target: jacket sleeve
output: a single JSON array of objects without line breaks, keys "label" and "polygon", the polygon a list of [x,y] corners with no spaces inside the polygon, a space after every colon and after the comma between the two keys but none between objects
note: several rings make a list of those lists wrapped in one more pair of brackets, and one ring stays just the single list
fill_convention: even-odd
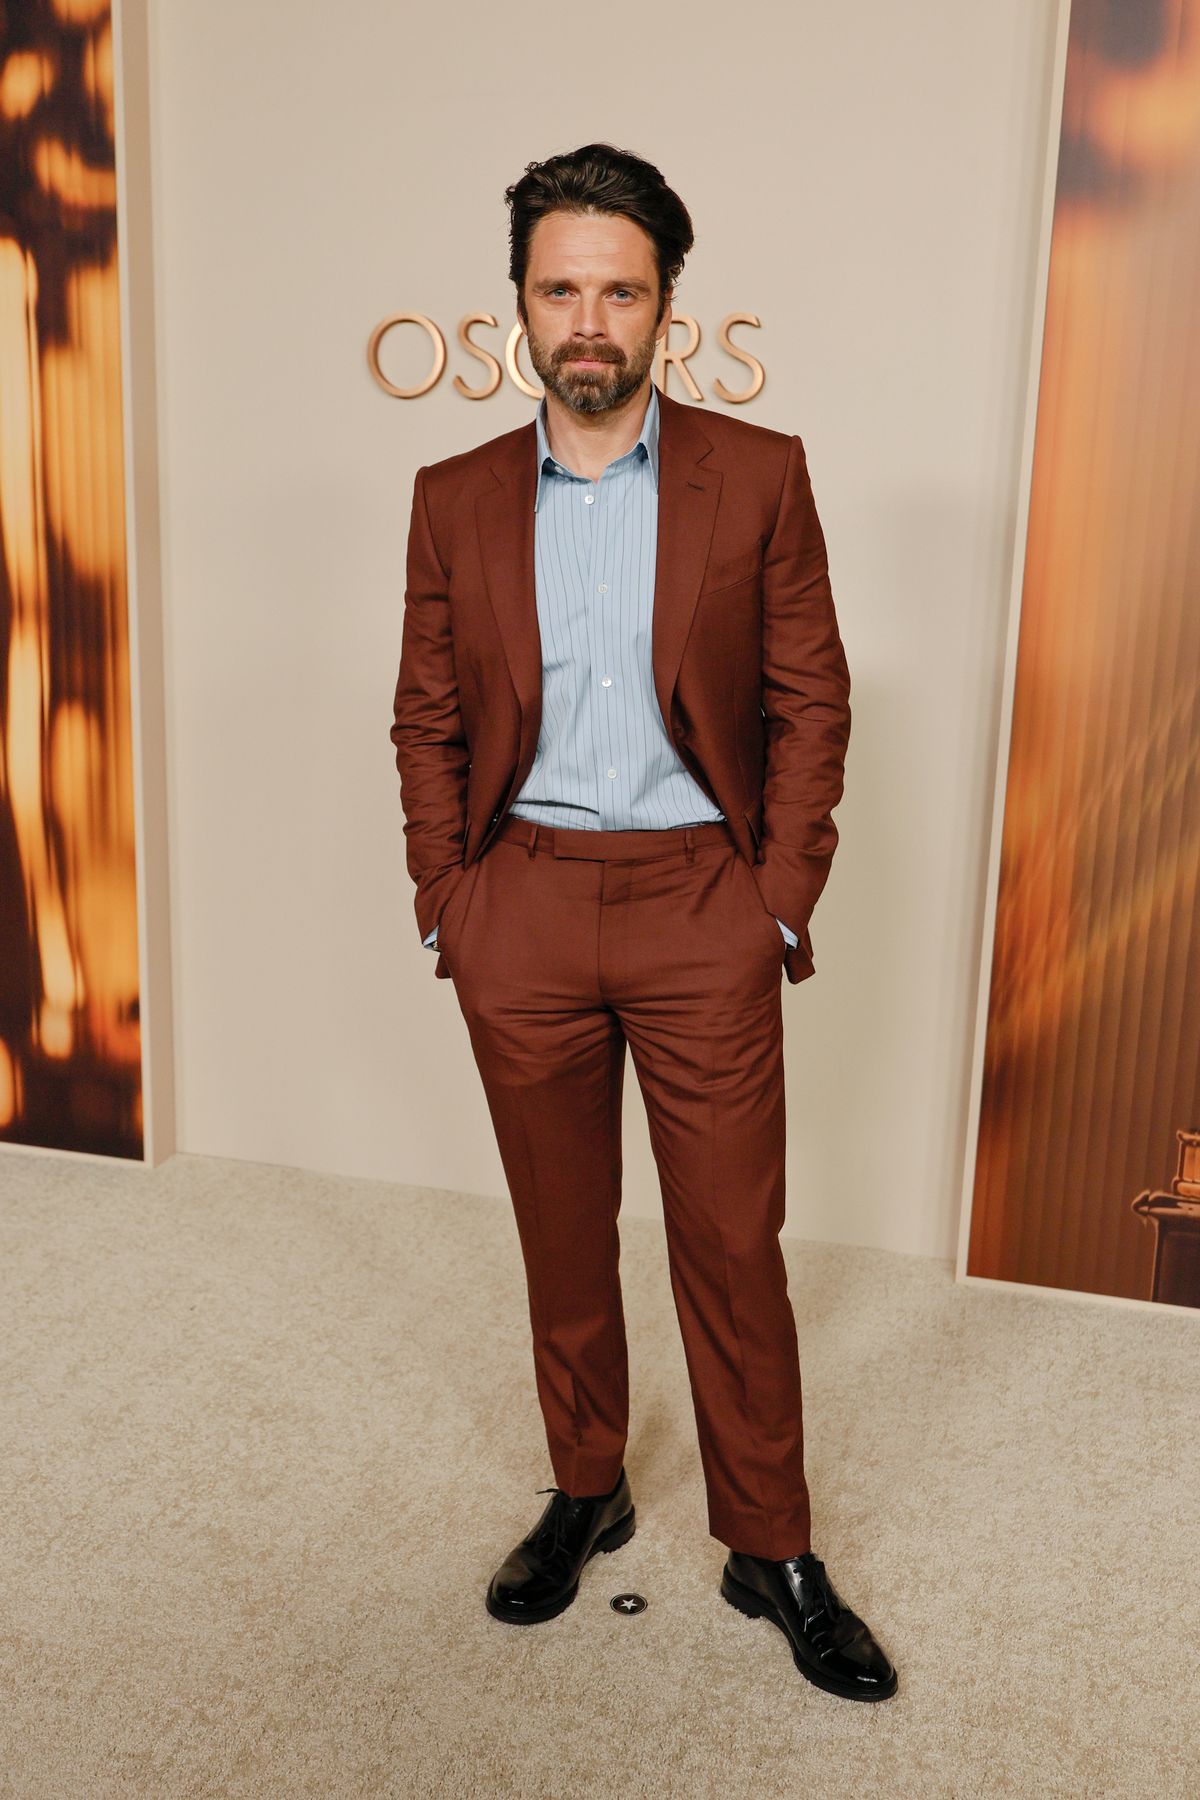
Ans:
[{"label": "jacket sleeve", "polygon": [[466,829],[466,791],[470,758],[459,706],[448,589],[448,573],[437,554],[425,489],[425,466],[416,473],[407,550],[406,587],[399,672],[395,689],[391,735],[399,774],[408,872],[416,884],[415,911],[422,940],[434,931],[451,892],[463,874],[462,852]]},{"label": "jacket sleeve", "polygon": [[828,875],[839,834],[831,816],[842,795],[845,757],[850,731],[850,678],[832,599],[825,540],[814,503],[803,442],[791,437],[777,517],[764,551],[762,704],[766,734],[762,840],[754,872],[764,899],[772,912],[802,937]]}]

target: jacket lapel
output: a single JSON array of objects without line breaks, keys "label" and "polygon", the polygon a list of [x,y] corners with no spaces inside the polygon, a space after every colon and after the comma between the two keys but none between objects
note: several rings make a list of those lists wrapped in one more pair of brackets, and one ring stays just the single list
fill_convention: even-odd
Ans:
[{"label": "jacket lapel", "polygon": [[518,768],[524,772],[531,765],[540,729],[542,686],[542,659],[536,607],[536,584],[534,550],[534,505],[536,478],[536,427],[534,421],[501,439],[490,465],[494,483],[476,498],[475,509],[481,561],[489,597],[520,706],[521,722]]},{"label": "jacket lapel", "polygon": [[[672,695],[705,570],[722,484],[721,471],[701,466],[712,447],[694,408],[660,392],[658,531],[652,631],[652,658],[655,690],[664,723],[670,731]],[[475,511],[484,577],[522,715],[518,770],[526,772],[532,761],[541,725],[542,659],[537,617],[534,548],[536,429],[532,421],[498,441],[490,466],[493,484],[476,497]]]},{"label": "jacket lapel", "polygon": [[652,633],[652,657],[655,688],[664,725],[671,736],[672,696],[705,571],[722,485],[721,471],[701,466],[712,447],[694,407],[671,399],[660,392],[659,487],[658,526]]}]

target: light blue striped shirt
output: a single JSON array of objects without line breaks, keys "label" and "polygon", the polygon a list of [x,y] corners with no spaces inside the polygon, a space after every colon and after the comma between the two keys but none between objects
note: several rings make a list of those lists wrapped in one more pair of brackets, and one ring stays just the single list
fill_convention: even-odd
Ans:
[{"label": "light blue striped shirt", "polygon": [[[653,381],[641,431],[632,449],[607,464],[597,481],[577,475],[555,459],[548,444],[544,395],[536,413],[535,563],[537,612],[543,659],[541,730],[533,764],[510,810],[517,816],[551,826],[601,830],[660,829],[716,821],[725,817],[684,768],[665,729],[655,693],[651,651],[658,520],[659,406]],[[779,920],[789,945],[798,940]],[[424,942],[434,948],[436,928]]]}]

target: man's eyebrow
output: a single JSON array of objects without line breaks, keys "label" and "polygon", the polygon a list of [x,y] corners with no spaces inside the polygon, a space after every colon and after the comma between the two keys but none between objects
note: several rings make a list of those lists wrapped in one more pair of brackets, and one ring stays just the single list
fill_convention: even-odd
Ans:
[{"label": "man's eyebrow", "polygon": [[[643,294],[650,294],[652,290],[649,284],[637,277],[619,277],[607,282],[605,286],[616,287],[624,287]],[[547,292],[558,286],[573,286],[571,278],[565,277],[547,278],[531,283],[532,292],[541,293]]]}]

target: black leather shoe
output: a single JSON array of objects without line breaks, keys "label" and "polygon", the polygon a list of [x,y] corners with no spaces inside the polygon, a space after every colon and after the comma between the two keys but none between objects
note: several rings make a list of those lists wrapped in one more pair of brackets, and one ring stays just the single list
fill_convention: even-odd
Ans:
[{"label": "black leather shoe", "polygon": [[897,1676],[892,1664],[863,1621],[843,1603],[820,1561],[811,1550],[797,1557],[771,1560],[731,1550],[722,1574],[721,1593],[728,1602],[749,1617],[766,1617],[789,1637],[796,1666],[815,1685],[837,1696],[864,1700],[885,1699],[897,1691]]},{"label": "black leather shoe", "polygon": [[636,1515],[624,1466],[613,1489],[606,1496],[573,1498],[558,1486],[538,1491],[552,1496],[535,1527],[516,1546],[493,1577],[486,1595],[487,1610],[494,1616],[512,1623],[538,1623],[559,1614],[575,1599],[582,1570],[593,1554],[615,1550],[633,1537]]}]

